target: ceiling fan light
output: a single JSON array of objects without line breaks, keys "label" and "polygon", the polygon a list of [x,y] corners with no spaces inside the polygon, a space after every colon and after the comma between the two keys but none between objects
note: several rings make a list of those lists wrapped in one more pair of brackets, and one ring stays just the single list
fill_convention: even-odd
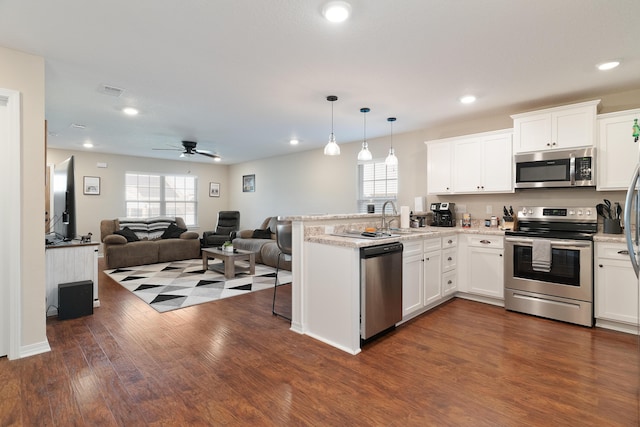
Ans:
[{"label": "ceiling fan light", "polygon": [[331,1],[324,5],[322,12],[324,17],[330,22],[339,23],[347,20],[350,15],[351,9],[350,4],[344,1]]},{"label": "ceiling fan light", "polygon": [[602,71],[605,71],[613,69],[619,66],[621,62],[617,61],[610,61],[608,62],[602,63],[597,65],[597,68]]}]

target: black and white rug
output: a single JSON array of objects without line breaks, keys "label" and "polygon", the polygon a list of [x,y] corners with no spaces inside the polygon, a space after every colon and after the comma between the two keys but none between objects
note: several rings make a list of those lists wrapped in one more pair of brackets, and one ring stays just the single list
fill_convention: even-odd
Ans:
[{"label": "black and white rug", "polygon": [[[261,264],[255,264],[255,274],[239,273],[232,279],[225,279],[224,275],[210,269],[216,261],[211,260],[209,270],[203,271],[201,259],[189,260],[121,268],[112,270],[105,270],[105,273],[159,312],[164,312],[248,293],[274,287],[275,269]],[[279,284],[291,283],[291,272],[286,270],[279,270]]]}]

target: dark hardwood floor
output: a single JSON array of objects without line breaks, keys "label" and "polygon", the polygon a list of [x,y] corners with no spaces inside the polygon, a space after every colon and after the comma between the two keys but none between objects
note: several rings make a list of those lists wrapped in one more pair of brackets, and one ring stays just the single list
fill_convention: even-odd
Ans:
[{"label": "dark hardwood floor", "polygon": [[92,316],[63,321],[50,319],[46,326],[52,352],[15,361],[0,358],[0,426],[147,426],[267,425],[516,426],[637,426],[639,422],[639,350],[638,337],[600,329],[591,329],[509,312],[502,308],[456,299],[400,327],[368,345],[355,357],[289,330],[288,321],[271,315],[271,289],[160,314],[100,272],[100,303]]}]

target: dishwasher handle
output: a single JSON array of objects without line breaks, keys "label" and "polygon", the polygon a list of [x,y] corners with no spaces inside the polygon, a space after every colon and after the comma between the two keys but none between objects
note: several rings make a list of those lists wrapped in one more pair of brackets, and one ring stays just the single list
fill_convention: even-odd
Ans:
[{"label": "dishwasher handle", "polygon": [[360,249],[360,257],[364,259],[403,251],[403,244],[398,242],[392,243],[380,245],[364,247]]}]

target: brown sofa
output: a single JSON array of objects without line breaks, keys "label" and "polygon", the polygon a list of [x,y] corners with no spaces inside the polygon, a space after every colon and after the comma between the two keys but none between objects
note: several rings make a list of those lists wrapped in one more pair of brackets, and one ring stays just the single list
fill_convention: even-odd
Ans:
[{"label": "brown sofa", "polygon": [[[200,248],[199,233],[186,231],[172,238],[160,238],[166,228],[169,221],[181,229],[187,229],[183,219],[178,216],[174,219],[136,219],[136,226],[131,227],[139,241],[128,241],[126,237],[115,233],[125,228],[124,224],[131,224],[129,219],[118,219],[102,220],[100,225],[101,239],[104,245],[103,251],[107,269],[115,268],[199,258],[200,254]],[[145,235],[145,225],[149,226]]]},{"label": "brown sofa", "polygon": [[[275,268],[278,261],[278,256],[281,252],[277,245],[275,232],[277,221],[277,217],[267,217],[260,226],[258,230],[263,231],[256,233],[256,230],[241,230],[236,233],[236,237],[233,241],[234,248],[246,250],[249,250],[255,253],[255,262],[270,266]],[[280,258],[280,269],[291,270],[291,261],[286,261],[284,256]],[[258,234],[264,234],[264,236],[252,237]],[[268,234],[269,238],[266,237]]]}]

